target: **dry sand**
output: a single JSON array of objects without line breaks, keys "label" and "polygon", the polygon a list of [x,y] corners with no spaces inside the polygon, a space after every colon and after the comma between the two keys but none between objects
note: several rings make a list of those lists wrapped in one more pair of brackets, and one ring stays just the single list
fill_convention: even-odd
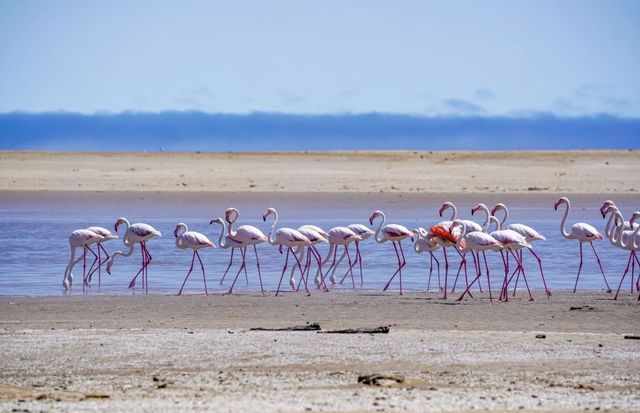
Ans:
[{"label": "dry sand", "polygon": [[[557,293],[549,300],[490,305],[482,297],[459,304],[439,301],[434,294],[386,295],[360,293],[316,294],[308,298],[288,293],[284,297],[236,296],[82,296],[27,298],[0,297],[0,411],[163,411],[167,410],[240,411],[340,411],[543,410],[547,411],[640,410],[640,340],[624,339],[624,335],[640,335],[640,307],[630,295],[615,303],[604,293]],[[0,152],[0,197],[5,207],[17,210],[38,203],[58,212],[74,213],[90,205],[93,212],[102,208],[136,213],[153,204],[174,215],[188,207],[191,214],[207,214],[234,204],[250,215],[269,205],[286,208],[288,216],[331,213],[337,207],[344,216],[357,215],[373,206],[411,212],[446,199],[548,205],[561,194],[571,194],[572,201],[593,207],[606,196],[636,206],[640,201],[637,169],[639,151],[576,151],[488,153],[370,152],[259,154],[94,154],[22,152]],[[312,332],[252,332],[249,328],[299,325],[318,321],[323,329],[390,326],[390,334],[331,335]],[[357,383],[359,374],[388,373],[404,377],[404,381],[382,388]]]},{"label": "dry sand", "polygon": [[[640,334],[640,307],[630,295],[615,303],[604,293],[557,293],[550,300],[544,299],[532,303],[518,299],[508,304],[489,305],[486,299],[477,298],[460,304],[440,301],[435,294],[411,294],[402,298],[392,294],[352,293],[326,293],[305,297],[291,292],[283,297],[239,296],[78,296],[39,298],[1,298],[0,315],[0,410],[25,409],[32,411],[82,411],[87,410],[132,411],[195,410],[210,411],[341,411],[542,410],[546,411],[615,410],[639,411],[640,407],[640,341],[623,336]],[[249,332],[252,327],[274,328],[305,324],[318,321],[323,329],[390,326],[390,334],[326,334],[314,332]],[[358,383],[358,376],[376,373],[402,377],[405,381],[376,387]]]},{"label": "dry sand", "polygon": [[617,194],[634,193],[640,190],[636,169],[640,161],[640,151],[464,152],[387,151],[383,152],[273,153],[63,153],[41,152],[0,152],[0,190],[39,191],[168,191],[192,192],[387,193],[516,193]]}]

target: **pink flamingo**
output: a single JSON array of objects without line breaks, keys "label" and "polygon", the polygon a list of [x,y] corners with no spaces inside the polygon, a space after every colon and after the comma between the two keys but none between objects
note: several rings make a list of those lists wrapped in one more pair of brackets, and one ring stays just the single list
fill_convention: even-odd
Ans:
[{"label": "pink flamingo", "polygon": [[[210,225],[216,223],[221,225],[221,230],[218,241],[218,246],[223,249],[227,249],[231,248],[230,260],[221,280],[219,284],[222,285],[229,270],[233,264],[233,260],[234,252],[236,248],[240,249],[242,256],[246,255],[243,249],[243,244],[239,241],[235,240],[229,235],[225,221],[221,218],[217,218],[210,221]],[[240,266],[240,271],[245,270],[245,276],[246,274],[246,266],[244,267]],[[248,285],[248,276],[246,276],[247,282]]]},{"label": "pink flamingo", "polygon": [[[91,252],[97,260],[97,255],[90,249],[90,245],[104,240],[104,237],[92,231],[85,229],[79,229],[69,233],[70,259],[65,271],[62,284],[65,291],[68,291],[72,285],[73,281],[72,269],[79,260],[83,258],[83,293],[85,289],[86,265],[86,257],[87,251]],[[77,248],[83,248],[83,256],[77,259],[75,257]]]},{"label": "pink flamingo", "polygon": [[[449,231],[453,231],[457,227],[462,227],[462,231],[455,246],[463,253],[471,251],[476,271],[476,276],[457,300],[461,301],[468,292],[471,296],[470,290],[474,283],[480,279],[481,275],[481,264],[479,252],[482,252],[485,265],[489,292],[490,302],[492,302],[492,296],[490,280],[490,274],[488,264],[486,258],[485,251],[489,250],[494,251],[499,251],[504,247],[501,243],[490,235],[484,232],[479,231],[475,231],[467,233],[467,228],[461,220],[454,220]],[[464,246],[462,242],[464,239]]]},{"label": "pink flamingo", "polygon": [[[287,251],[285,261],[275,296],[279,294],[281,283],[288,265],[289,256],[290,252],[294,257],[301,274],[303,274],[302,266],[299,259],[296,255],[292,248],[300,246],[311,246],[310,240],[298,231],[291,228],[287,228],[283,227],[275,230],[278,218],[278,214],[275,208],[268,208],[263,214],[263,219],[265,222],[268,216],[273,215],[274,219],[268,238],[269,244],[279,246],[280,252],[282,252],[282,248],[286,247]],[[306,296],[310,295],[306,281],[305,284]]]},{"label": "pink flamingo", "polygon": [[228,208],[225,213],[226,220],[229,224],[227,231],[228,237],[236,243],[240,244],[240,249],[242,257],[242,264],[227,294],[231,294],[241,270],[244,270],[246,277],[246,251],[248,246],[253,246],[260,285],[261,287],[261,293],[264,294],[263,282],[262,281],[259,259],[256,245],[263,243],[268,241],[267,236],[263,234],[261,230],[254,226],[250,225],[241,225],[235,230],[233,229],[233,225],[237,220],[239,216],[239,211],[235,208]]},{"label": "pink flamingo", "polygon": [[134,250],[135,244],[139,242],[142,258],[142,266],[129,283],[129,288],[134,288],[137,277],[142,273],[142,286],[146,293],[148,293],[148,277],[147,268],[152,260],[152,255],[147,251],[146,243],[153,238],[157,236],[161,236],[161,233],[155,229],[150,225],[143,223],[130,224],[126,218],[120,217],[113,227],[117,233],[120,225],[125,225],[126,228],[123,240],[124,245],[129,247],[129,251],[125,253],[121,251],[117,251],[111,256],[107,262],[107,272],[111,275],[111,268],[117,256],[121,255],[127,257],[132,255]]},{"label": "pink flamingo", "polygon": [[[352,224],[347,226],[348,230],[349,229],[359,236],[360,236],[361,240],[355,240],[356,257],[353,264],[358,263],[361,282],[362,287],[364,283],[363,278],[362,262],[362,258],[359,246],[359,243],[371,237],[375,233],[370,228],[364,225],[360,224]],[[344,276],[342,282],[344,280]]]},{"label": "pink flamingo", "polygon": [[[301,281],[303,280],[307,283],[311,265],[311,257],[313,256],[317,264],[321,278],[324,279],[322,272],[322,258],[315,245],[324,242],[328,242],[328,234],[320,228],[316,226],[307,224],[301,226],[296,230],[299,232],[310,240],[311,245],[307,247],[306,261],[303,272],[301,275]],[[297,290],[300,287],[297,284],[294,276],[295,266],[291,268],[290,283],[291,287]],[[303,261],[305,254],[305,246],[298,246],[297,248],[296,255],[298,255],[301,262]],[[320,286],[325,292],[328,291],[326,285],[322,284]]]},{"label": "pink flamingo", "polygon": [[437,272],[439,289],[441,289],[440,278],[440,264],[438,260],[434,255],[433,252],[442,246],[436,242],[424,228],[418,228],[413,231],[417,236],[414,245],[414,251],[419,254],[426,252],[428,252],[430,256],[430,263],[427,288],[427,292],[429,292],[434,260],[436,261],[437,267]]},{"label": "pink flamingo", "polygon": [[[523,236],[529,244],[527,248],[530,253],[535,257],[538,263],[541,276],[547,297],[548,298],[552,295],[547,286],[543,271],[542,261],[531,245],[533,242],[541,240],[546,240],[546,238],[531,227],[520,223],[512,224],[505,227],[507,221],[509,217],[509,212],[505,204],[499,203],[494,206],[490,214],[496,216],[497,211],[504,211],[504,216],[500,223],[500,227],[514,231]],[[519,256],[521,263],[523,260],[523,255],[521,249],[519,252]],[[514,294],[517,287],[517,282],[518,278],[516,276],[516,284],[514,288]],[[508,255],[507,258],[507,266],[508,268]]]},{"label": "pink flamingo", "polygon": [[557,210],[560,205],[564,204],[566,206],[564,215],[560,225],[560,231],[562,236],[567,239],[574,239],[579,241],[580,245],[580,261],[576,280],[573,291],[576,292],[579,277],[583,263],[583,243],[588,243],[592,248],[606,285],[607,289],[607,294],[611,292],[609,285],[607,280],[599,257],[595,248],[592,243],[596,239],[602,240],[605,238],[594,227],[586,223],[576,223],[572,225],[571,232],[565,230],[565,225],[570,209],[570,202],[566,197],[562,197],[554,204],[554,209]]},{"label": "pink flamingo", "polygon": [[[629,228],[634,227],[635,213],[634,214],[628,223],[624,221],[621,214],[616,206],[610,201],[606,201],[603,205],[606,209],[601,211],[603,218],[610,214],[610,217],[605,227],[605,234],[609,239],[611,244],[615,247],[627,250],[633,250],[631,242],[624,242],[623,238],[625,238],[632,232]],[[630,253],[629,259],[623,277],[625,277],[630,264],[631,266],[631,293],[633,293],[634,283],[635,266],[636,262],[640,265],[640,263],[635,253]],[[637,284],[638,289],[640,290],[640,277]],[[622,231],[622,234],[617,234],[618,230]],[[619,225],[622,221],[623,225]]]},{"label": "pink flamingo", "polygon": [[[382,211],[377,210],[372,213],[369,219],[370,224],[373,225],[374,220],[380,216],[382,219],[375,233],[375,238],[376,242],[381,243],[391,241],[397,257],[398,263],[398,267],[382,290],[386,291],[397,274],[399,274],[400,291],[400,295],[403,295],[402,282],[402,269],[406,264],[406,260],[402,248],[401,241],[407,238],[412,238],[416,235],[404,226],[396,224],[389,224],[385,225],[386,217]],[[398,253],[398,248],[399,247],[400,253]]]},{"label": "pink flamingo", "polygon": [[[91,282],[92,276],[95,271],[98,271],[98,276],[99,282],[98,287],[101,288],[101,266],[107,262],[110,256],[109,255],[102,245],[103,242],[113,239],[117,239],[118,235],[113,233],[105,228],[97,226],[93,226],[86,229],[93,232],[94,232],[106,238],[102,241],[97,242],[97,257],[98,266],[94,269],[92,271],[90,270],[86,278],[87,284]],[[107,257],[102,261],[101,253],[101,249]]]},{"label": "pink flamingo", "polygon": [[[638,234],[640,231],[640,225],[635,226],[635,230],[624,230],[624,221],[622,215],[618,209],[613,205],[609,206],[606,213],[613,212],[613,217],[615,217],[615,228],[611,238],[611,243],[617,247],[629,251],[629,257],[626,268],[621,278],[619,286],[613,299],[616,300],[618,296],[624,280],[631,266],[632,270],[631,279],[631,293],[633,293],[634,283],[634,276],[635,264],[638,259],[636,253],[640,246],[640,238]],[[630,221],[632,226],[636,218],[640,217],[640,211],[635,211]]]},{"label": "pink flamingo", "polygon": [[[327,237],[329,244],[329,250],[321,265],[325,266],[332,257],[334,259],[326,272],[327,275],[331,271],[330,279],[333,284],[337,282],[335,275],[335,271],[343,260],[346,255],[349,263],[349,267],[345,273],[345,277],[350,271],[352,275],[352,284],[354,289],[356,284],[354,283],[352,269],[355,264],[356,263],[351,261],[348,251],[349,244],[353,242],[362,240],[362,238],[353,231],[347,227],[342,226],[338,226],[330,229],[327,233]],[[324,278],[318,270],[314,281],[319,288],[324,285]],[[341,257],[337,261],[337,250],[338,246],[344,246],[344,251]]]},{"label": "pink flamingo", "polygon": [[190,231],[185,223],[178,223],[174,231],[174,235],[176,239],[176,246],[180,249],[185,249],[189,248],[193,250],[191,266],[187,274],[177,295],[181,295],[182,292],[187,280],[193,269],[196,257],[198,258],[202,271],[205,291],[205,295],[208,295],[205,270],[204,265],[198,252],[199,249],[206,248],[215,248],[214,243],[209,240],[206,236],[198,232]]}]

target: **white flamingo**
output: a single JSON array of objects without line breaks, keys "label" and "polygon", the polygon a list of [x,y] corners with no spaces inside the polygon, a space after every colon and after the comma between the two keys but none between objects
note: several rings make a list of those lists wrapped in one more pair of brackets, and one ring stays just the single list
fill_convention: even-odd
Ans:
[{"label": "white flamingo", "polygon": [[[68,291],[72,285],[73,281],[72,269],[79,260],[83,258],[83,293],[85,288],[86,266],[86,257],[87,251],[91,252],[97,260],[97,255],[90,249],[89,245],[103,241],[104,237],[92,231],[85,229],[79,229],[69,233],[70,259],[68,264],[66,267],[62,284],[65,291]],[[82,257],[76,259],[76,248],[82,248],[83,252]]]},{"label": "white flamingo", "polygon": [[565,223],[566,223],[570,208],[570,202],[566,197],[562,197],[554,204],[554,209],[557,210],[559,206],[564,204],[566,206],[564,215],[560,225],[560,231],[562,236],[567,239],[574,239],[580,242],[580,261],[573,292],[576,292],[579,277],[583,263],[583,243],[588,243],[592,248],[606,285],[607,289],[607,294],[611,292],[609,285],[607,280],[599,257],[595,248],[592,243],[596,239],[602,240],[605,238],[594,227],[586,223],[576,223],[571,226],[571,230],[570,232],[565,229]]},{"label": "white flamingo", "polygon": [[[622,214],[615,206],[612,205],[607,208],[606,214],[611,213],[615,221],[615,225],[610,242],[615,246],[624,250],[629,251],[629,257],[626,268],[620,280],[619,286],[613,299],[616,300],[618,296],[624,280],[631,265],[631,293],[633,293],[634,283],[634,277],[635,265],[638,260],[636,253],[640,246],[640,238],[638,234],[640,230],[640,225],[636,225],[634,230],[624,230],[624,220]],[[632,225],[635,220],[640,216],[640,211],[635,211],[630,221]]]},{"label": "white flamingo", "polygon": [[427,288],[427,292],[429,292],[433,268],[433,262],[435,259],[437,266],[438,285],[441,290],[440,277],[440,263],[433,253],[433,252],[442,247],[430,235],[428,231],[423,228],[418,228],[413,231],[417,236],[414,245],[414,251],[419,254],[426,252],[428,252],[430,256],[430,262]]},{"label": "white flamingo", "polygon": [[[310,240],[295,229],[282,227],[276,230],[275,228],[278,220],[278,214],[275,208],[268,208],[263,214],[263,220],[265,221],[270,215],[274,215],[274,220],[268,236],[268,240],[269,244],[278,246],[281,253],[283,247],[286,247],[286,256],[280,279],[277,287],[276,296],[279,294],[281,283],[287,268],[290,252],[294,257],[301,274],[303,273],[302,267],[299,259],[296,255],[292,248],[300,246],[310,246],[311,244]],[[307,295],[311,295],[310,294],[305,280],[304,286]]]},{"label": "white flamingo", "polygon": [[[505,227],[509,217],[509,211],[505,204],[499,203],[494,206],[490,214],[495,216],[498,211],[503,211],[504,215],[500,223],[500,228],[512,230],[523,236],[530,245],[527,249],[535,258],[537,260],[546,295],[548,298],[552,295],[547,286],[543,270],[542,261],[531,245],[532,243],[537,241],[546,240],[546,238],[531,227],[520,223],[510,224]],[[521,263],[523,260],[523,255],[521,250],[519,256]],[[517,277],[516,279],[516,284],[514,288],[514,294],[517,287]],[[508,266],[508,255],[507,257],[507,268]]]},{"label": "white flamingo", "polygon": [[[318,270],[322,279],[324,278],[322,271],[322,257],[314,245],[321,243],[328,242],[328,234],[320,228],[316,226],[307,224],[300,227],[296,230],[309,239],[311,245],[306,247],[307,252],[306,257],[306,262],[302,273],[301,274],[301,280],[308,280],[311,264],[311,256],[315,259],[318,266]],[[305,246],[301,245],[297,247],[296,254],[301,262],[305,259]],[[299,286],[294,277],[295,266],[293,266],[290,275],[290,283],[291,287],[297,290]],[[329,291],[324,284],[320,287],[325,291]]]},{"label": "white flamingo", "polygon": [[253,246],[256,262],[259,280],[262,294],[264,294],[263,282],[262,282],[260,266],[256,245],[267,242],[267,237],[263,234],[261,230],[254,226],[250,225],[241,225],[235,230],[233,229],[233,225],[239,216],[239,211],[235,208],[228,208],[225,213],[225,219],[229,225],[227,229],[227,236],[233,241],[241,245],[240,249],[242,257],[242,264],[227,294],[231,294],[234,286],[240,273],[244,268],[245,276],[247,276],[246,267],[246,250],[249,245]]},{"label": "white flamingo", "polygon": [[214,243],[209,240],[205,235],[194,231],[190,231],[185,223],[178,223],[174,231],[174,235],[176,239],[176,246],[180,249],[185,249],[189,248],[193,250],[191,265],[187,274],[177,295],[181,295],[184,287],[189,276],[193,270],[196,256],[197,257],[201,267],[202,271],[205,293],[205,295],[208,295],[205,270],[204,265],[198,252],[199,249],[206,248],[215,248]]},{"label": "white flamingo", "polygon": [[[602,207],[601,205],[600,211],[604,219],[606,214],[605,214],[609,206],[616,206],[617,209],[617,207],[614,202],[610,200],[605,200],[607,201],[604,201]],[[626,221],[622,224],[624,224],[623,230],[624,229],[625,231],[635,229],[635,226],[640,224],[635,224],[631,219],[630,221]],[[605,229],[605,235],[610,236]]]},{"label": "white flamingo", "polygon": [[[329,243],[329,249],[326,257],[321,263],[323,267],[327,264],[329,260],[333,258],[332,263],[326,271],[325,274],[330,274],[330,281],[334,284],[336,283],[335,272],[346,255],[348,258],[349,267],[345,274],[345,277],[350,271],[352,275],[352,283],[355,289],[355,284],[353,277],[352,269],[355,264],[356,263],[351,261],[348,251],[349,244],[353,242],[362,240],[362,238],[349,228],[342,226],[338,226],[330,229],[327,233],[327,239]],[[319,288],[324,285],[324,276],[317,270],[314,282]],[[337,250],[338,246],[344,246],[344,251],[340,259],[337,259]]]},{"label": "white flamingo", "polygon": [[[373,225],[374,220],[380,216],[382,219],[375,233],[375,238],[376,242],[381,243],[391,241],[397,257],[398,263],[398,267],[389,280],[383,289],[383,292],[387,290],[395,276],[399,274],[400,295],[403,295],[402,282],[402,269],[406,264],[406,260],[402,248],[401,242],[407,238],[412,238],[416,235],[404,226],[396,224],[385,224],[386,220],[385,214],[381,210],[377,210],[372,213],[369,219],[370,224]],[[399,247],[400,253],[397,252]]]},{"label": "white flamingo", "polygon": [[[89,283],[91,282],[92,276],[98,270],[98,287],[101,288],[101,269],[102,265],[106,263],[110,257],[110,256],[106,250],[102,245],[103,242],[118,238],[118,235],[102,227],[97,226],[93,226],[86,229],[104,237],[104,240],[97,242],[97,260],[98,266],[94,269],[89,271],[88,275],[86,277],[86,282]],[[101,253],[101,249],[106,256],[104,260],[102,260]]]},{"label": "white flamingo", "polygon": [[[462,227],[462,231],[455,246],[463,253],[471,251],[476,271],[476,276],[457,300],[461,301],[468,292],[471,297],[470,290],[474,283],[480,279],[481,275],[481,263],[479,253],[482,252],[485,265],[489,292],[490,302],[492,302],[492,296],[490,280],[490,273],[486,257],[485,251],[489,250],[494,251],[500,251],[503,247],[501,243],[490,235],[480,231],[475,231],[467,233],[467,229],[462,220],[454,220],[449,231],[453,231],[457,227]],[[461,241],[464,240],[464,245]]]},{"label": "white flamingo", "polygon": [[[356,256],[353,264],[358,263],[361,283],[361,287],[364,285],[362,265],[362,258],[359,245],[361,242],[371,237],[375,233],[370,228],[362,224],[351,224],[346,227],[352,231],[362,239],[355,241]],[[345,279],[346,273],[341,282]]]},{"label": "white flamingo", "polygon": [[130,224],[126,218],[122,217],[117,220],[114,226],[116,233],[120,225],[125,225],[126,229],[123,238],[124,245],[129,247],[129,251],[125,253],[121,251],[116,251],[107,262],[107,272],[111,275],[111,268],[117,256],[121,255],[127,257],[132,255],[134,250],[135,244],[139,242],[142,258],[142,266],[129,283],[129,288],[134,288],[137,277],[142,273],[142,287],[148,294],[148,265],[152,262],[152,257],[147,248],[145,243],[154,238],[162,234],[150,225],[143,223]]}]

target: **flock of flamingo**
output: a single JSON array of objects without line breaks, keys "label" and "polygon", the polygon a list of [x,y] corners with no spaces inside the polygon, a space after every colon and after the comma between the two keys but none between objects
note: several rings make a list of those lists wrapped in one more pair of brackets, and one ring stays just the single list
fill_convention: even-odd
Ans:
[{"label": "flock of flamingo", "polygon": [[[361,286],[364,281],[359,243],[374,235],[375,243],[391,242],[397,259],[397,267],[382,290],[387,290],[397,276],[399,284],[399,294],[403,294],[402,271],[406,263],[402,242],[411,237],[415,253],[430,253],[430,264],[427,291],[430,287],[434,261],[436,262],[439,288],[443,293],[442,299],[447,299],[449,264],[447,249],[453,249],[460,259],[453,287],[450,292],[454,292],[460,275],[464,274],[464,290],[457,300],[461,300],[467,295],[472,296],[472,287],[477,284],[478,292],[483,293],[481,282],[483,262],[489,300],[493,302],[490,272],[486,257],[487,252],[497,252],[501,254],[504,272],[498,300],[508,302],[511,284],[514,297],[521,276],[526,287],[529,300],[533,300],[523,263],[523,253],[526,249],[537,261],[546,296],[551,296],[544,277],[542,262],[531,243],[546,239],[534,229],[524,224],[507,224],[509,213],[506,206],[500,202],[491,210],[481,202],[472,209],[472,216],[481,211],[486,216],[482,225],[470,220],[457,219],[457,210],[453,203],[445,202],[438,212],[441,217],[449,208],[452,212],[451,218],[433,225],[429,229],[419,228],[412,231],[402,225],[386,223],[386,215],[381,211],[372,212],[368,223],[379,222],[375,230],[361,224],[334,227],[327,231],[313,225],[304,225],[296,229],[283,227],[277,228],[278,212],[273,208],[268,208],[262,216],[263,220],[274,217],[268,236],[255,226],[244,225],[234,228],[240,212],[234,208],[226,209],[225,218],[217,218],[209,222],[221,226],[218,244],[222,249],[231,249],[229,263],[219,284],[223,283],[233,263],[236,248],[241,255],[241,264],[228,290],[230,295],[242,271],[247,278],[247,248],[252,247],[255,257],[258,277],[263,295],[264,291],[257,245],[263,243],[276,246],[285,257],[275,296],[280,293],[283,279],[291,260],[289,283],[294,292],[302,288],[308,296],[312,265],[317,266],[313,282],[320,291],[329,291],[328,283],[342,283],[349,276],[355,289],[354,267],[358,265]],[[106,262],[106,271],[110,274],[117,256],[130,257],[136,244],[140,245],[141,267],[130,281],[129,288],[133,288],[140,276],[143,291],[148,292],[148,266],[153,260],[146,243],[162,234],[147,223],[130,224],[126,218],[119,218],[114,227],[115,233],[101,227],[93,227],[72,231],[69,236],[71,255],[64,274],[63,285],[65,292],[71,288],[73,281],[72,270],[79,261],[83,260],[83,293],[97,271],[99,286],[101,282],[101,268]],[[640,248],[640,225],[633,222],[640,217],[640,211],[634,212],[630,220],[626,222],[614,202],[607,200],[600,209],[603,218],[609,216],[604,233],[613,246],[629,251],[629,259],[614,298],[618,297],[623,282],[631,267],[631,291],[640,289],[640,276],[634,285],[635,266],[640,264],[636,253]],[[607,292],[611,291],[593,241],[605,239],[591,224],[575,222],[568,231],[565,226],[570,210],[570,201],[564,197],[555,202],[554,209],[565,207],[560,229],[562,237],[579,241],[580,259],[574,289],[575,293],[583,264],[583,244],[590,244],[603,277]],[[217,247],[204,234],[189,230],[186,224],[179,222],[174,231],[176,248],[193,250],[191,264],[178,293],[182,293],[185,283],[193,271],[196,259],[202,271],[205,294],[208,294],[205,266],[198,250]],[[115,252],[110,257],[102,244],[106,241],[118,238],[118,228],[124,227],[123,243],[129,250]],[[440,281],[440,262],[433,253],[442,248],[444,263],[444,288]],[[335,275],[336,270],[346,256],[349,266],[340,281]],[[469,281],[466,261],[469,253],[473,261],[475,276]],[[316,247],[320,243],[329,243],[329,250],[324,259]],[[355,244],[355,255],[353,261],[348,246]],[[87,269],[87,254],[93,254],[93,261]],[[83,248],[82,256],[76,258],[77,248]],[[343,250],[341,257],[337,258],[340,246]],[[500,221],[496,216],[499,211],[503,217]],[[511,257],[516,263],[512,271]],[[95,244],[97,253],[90,247]]]}]

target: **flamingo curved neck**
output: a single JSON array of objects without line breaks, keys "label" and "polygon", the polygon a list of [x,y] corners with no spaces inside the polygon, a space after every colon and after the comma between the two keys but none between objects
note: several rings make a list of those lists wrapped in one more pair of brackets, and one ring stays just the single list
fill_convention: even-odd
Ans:
[{"label": "flamingo curved neck", "polygon": [[236,234],[235,233],[232,228],[234,223],[236,222],[239,216],[239,212],[236,208],[231,208],[230,211],[229,215],[236,213],[233,219],[231,219],[231,218],[227,220],[228,224],[229,224],[227,230],[228,234],[232,237]]},{"label": "flamingo curved neck", "polygon": [[276,210],[273,210],[272,214],[274,215],[274,220],[271,227],[269,234],[268,239],[269,244],[273,245],[277,245],[275,238],[275,229],[278,219],[278,214]]},{"label": "flamingo curved neck", "polygon": [[479,209],[486,213],[485,221],[484,222],[482,225],[482,230],[483,232],[487,232],[489,225],[490,221],[490,217],[491,215],[489,210],[487,206],[483,204],[481,204]]},{"label": "flamingo curved neck", "polygon": [[386,217],[383,212],[382,214],[381,212],[382,219],[375,233],[375,238],[376,242],[380,243],[384,242],[383,238],[381,237],[380,236],[382,227],[383,227],[386,221]]},{"label": "flamingo curved neck", "polygon": [[451,221],[455,221],[457,217],[457,210],[456,206],[452,203],[450,203],[448,207],[452,209],[452,214],[450,220]]},{"label": "flamingo curved neck", "polygon": [[504,205],[499,208],[504,211],[504,215],[502,219],[499,224],[499,228],[503,228],[508,220],[509,216],[509,212],[506,206],[505,207]]},{"label": "flamingo curved neck", "polygon": [[608,214],[610,214],[609,218],[605,227],[605,235],[609,238],[611,243],[613,244],[614,242],[614,238],[616,230],[615,226],[613,227],[611,226],[613,222],[614,217],[614,213],[607,211]]},{"label": "flamingo curved neck", "polygon": [[219,219],[218,224],[219,222],[222,228],[220,234],[219,233],[218,244],[223,248],[227,248],[227,240],[224,236],[227,231],[226,225],[224,220],[220,220]]},{"label": "flamingo curved neck", "polygon": [[[122,218],[123,224],[121,224],[125,226],[125,234],[123,237],[123,244],[126,246],[130,246],[131,243],[127,235],[129,231],[130,225],[129,221],[125,218]],[[117,229],[116,232],[118,232]]]},{"label": "flamingo curved neck", "polygon": [[570,207],[570,203],[568,201],[564,202],[565,206],[565,210],[563,218],[560,225],[560,230],[561,234],[564,238],[568,239],[570,238],[570,234],[565,228],[565,224],[567,220],[569,212]]},{"label": "flamingo curved neck", "polygon": [[499,220],[494,216],[489,216],[488,219],[489,224],[487,224],[487,228],[490,224],[490,223],[494,223],[495,225],[495,230],[493,231],[497,231],[501,230],[501,225]]},{"label": "flamingo curved neck", "polygon": [[457,241],[456,242],[456,249],[460,250],[461,252],[461,243],[465,236],[467,231],[466,226],[460,221],[457,220],[453,223],[458,222],[458,226],[462,227],[461,228],[461,232]]}]

